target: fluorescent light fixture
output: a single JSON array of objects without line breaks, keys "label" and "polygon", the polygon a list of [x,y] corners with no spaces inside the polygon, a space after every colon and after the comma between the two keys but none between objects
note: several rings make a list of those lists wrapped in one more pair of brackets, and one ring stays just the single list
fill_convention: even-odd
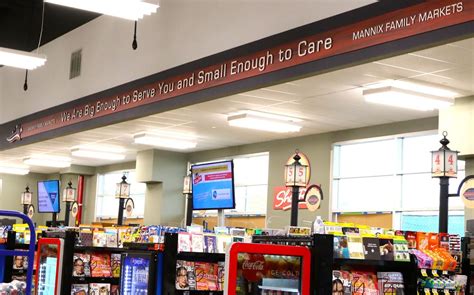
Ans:
[{"label": "fluorescent light fixture", "polygon": [[25,175],[29,173],[29,169],[27,168],[16,167],[6,166],[0,166],[0,174],[8,174],[21,175]]},{"label": "fluorescent light fixture", "polygon": [[364,97],[367,102],[375,103],[392,106],[416,110],[423,111],[430,111],[443,108],[448,107],[454,103],[454,98],[450,97],[445,97],[412,90],[404,89],[392,86],[384,86],[384,87],[365,89],[363,92]]},{"label": "fluorescent light fixture", "polygon": [[167,148],[182,150],[195,148],[198,144],[194,141],[181,139],[146,133],[147,132],[142,132],[134,135],[134,143],[139,144],[153,146]]},{"label": "fluorescent light fixture", "polygon": [[23,160],[24,163],[31,166],[47,167],[58,168],[65,168],[70,167],[71,163],[71,159],[66,157],[59,157],[45,156],[41,155],[43,156],[34,156],[28,157]]},{"label": "fluorescent light fixture", "polygon": [[149,3],[139,0],[45,0],[45,2],[69,7],[84,10],[126,19],[131,20],[137,20],[144,17],[144,15],[149,15],[156,12],[159,7],[158,5]]},{"label": "fluorescent light fixture", "polygon": [[110,150],[105,150],[95,149],[84,147],[77,147],[71,149],[71,155],[75,157],[106,160],[121,160],[125,159],[125,154],[118,152],[117,152]]},{"label": "fluorescent light fixture", "polygon": [[279,115],[260,112],[252,111],[245,111],[235,114],[229,115],[227,119],[230,126],[271,132],[281,133],[298,132],[303,128],[299,125],[292,123],[295,122],[301,122],[301,119]]},{"label": "fluorescent light fixture", "polygon": [[32,70],[44,65],[46,61],[46,56],[23,51],[0,47],[0,65],[8,66],[18,68]]}]

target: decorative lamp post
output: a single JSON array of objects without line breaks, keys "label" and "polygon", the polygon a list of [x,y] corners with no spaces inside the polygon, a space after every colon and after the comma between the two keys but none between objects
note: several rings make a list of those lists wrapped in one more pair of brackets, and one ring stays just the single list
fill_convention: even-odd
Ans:
[{"label": "decorative lamp post", "polygon": [[291,215],[290,224],[292,226],[297,226],[298,220],[298,214],[299,192],[299,187],[306,187],[307,183],[307,178],[306,178],[308,171],[308,166],[300,163],[301,158],[297,149],[293,158],[293,163],[285,165],[285,183],[286,187],[291,187],[292,189]]},{"label": "decorative lamp post", "polygon": [[126,182],[127,176],[126,178],[125,173],[122,177],[122,181],[121,182],[116,184],[116,196],[119,200],[119,204],[118,217],[117,224],[122,226],[123,222],[123,212],[125,208],[125,204],[126,200],[131,199],[129,198],[130,194],[130,184]]},{"label": "decorative lamp post", "polygon": [[[66,204],[65,209],[65,218],[64,225],[67,226],[69,225],[70,214],[72,207],[73,205],[74,207],[76,193],[76,189],[72,187],[72,182],[70,181],[69,180],[68,185],[64,190],[63,195],[63,200]],[[73,215],[75,218],[75,213]]]},{"label": "decorative lamp post", "polygon": [[443,134],[443,139],[440,140],[441,146],[438,150],[432,151],[432,171],[431,169],[432,178],[440,178],[440,198],[439,221],[439,233],[448,233],[448,228],[449,192],[449,178],[457,178],[457,159],[459,151],[452,151],[447,145],[451,142],[446,137],[448,132],[444,131]]},{"label": "decorative lamp post", "polygon": [[192,180],[192,175],[188,175],[184,177],[183,189],[183,193],[186,197],[186,218],[185,223],[186,221],[186,226],[190,226],[192,224],[193,212],[193,201]]},{"label": "decorative lamp post", "polygon": [[25,189],[25,190],[21,195],[21,203],[23,206],[23,213],[26,215],[28,215],[28,210],[29,208],[32,204],[32,194],[29,190],[29,186],[28,185]]}]

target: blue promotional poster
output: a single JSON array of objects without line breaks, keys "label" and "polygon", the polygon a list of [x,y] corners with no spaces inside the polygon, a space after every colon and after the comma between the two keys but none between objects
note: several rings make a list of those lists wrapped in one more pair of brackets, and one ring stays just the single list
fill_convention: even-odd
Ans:
[{"label": "blue promotional poster", "polygon": [[233,162],[231,161],[195,165],[191,167],[192,175],[193,197],[193,209],[196,210],[221,209],[231,209],[235,208],[234,188],[233,177]]},{"label": "blue promotional poster", "polygon": [[129,255],[124,258],[122,266],[121,295],[148,294],[148,287],[150,276],[149,277],[150,269],[150,258],[136,257]]},{"label": "blue promotional poster", "polygon": [[38,212],[43,213],[56,213],[60,212],[60,205],[59,184],[59,180],[50,180],[48,181],[42,181],[38,182]]}]

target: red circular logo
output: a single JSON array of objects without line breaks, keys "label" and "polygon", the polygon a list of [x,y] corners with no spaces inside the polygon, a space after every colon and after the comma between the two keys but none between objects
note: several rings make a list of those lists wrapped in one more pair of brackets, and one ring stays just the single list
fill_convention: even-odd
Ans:
[{"label": "red circular logo", "polygon": [[241,266],[243,275],[248,281],[252,282],[256,282],[263,278],[263,277],[266,272],[266,268],[265,259],[262,254],[247,254],[244,258]]}]

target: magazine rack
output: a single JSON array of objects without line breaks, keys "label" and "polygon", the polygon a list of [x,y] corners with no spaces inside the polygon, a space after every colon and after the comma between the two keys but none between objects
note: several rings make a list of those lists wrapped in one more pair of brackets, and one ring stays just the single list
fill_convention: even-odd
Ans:
[{"label": "magazine rack", "polygon": [[29,229],[30,233],[30,241],[29,246],[27,251],[21,250],[8,250],[0,249],[0,256],[24,256],[28,257],[28,261],[29,261],[27,270],[26,281],[26,287],[25,294],[31,294],[32,288],[33,271],[34,263],[32,263],[34,260],[36,239],[36,235],[35,228],[31,219],[26,215],[17,211],[0,210],[0,216],[12,217],[21,219],[28,224]]},{"label": "magazine rack", "polygon": [[180,294],[191,294],[189,295],[198,294],[223,294],[223,291],[218,291],[184,290],[176,290],[175,284],[176,276],[176,261],[180,260],[198,262],[209,262],[214,263],[225,261],[225,254],[221,253],[211,253],[189,252],[178,252],[178,234],[174,233],[165,233],[165,249],[163,261],[163,267],[165,271],[163,271],[163,276],[162,295]]}]

